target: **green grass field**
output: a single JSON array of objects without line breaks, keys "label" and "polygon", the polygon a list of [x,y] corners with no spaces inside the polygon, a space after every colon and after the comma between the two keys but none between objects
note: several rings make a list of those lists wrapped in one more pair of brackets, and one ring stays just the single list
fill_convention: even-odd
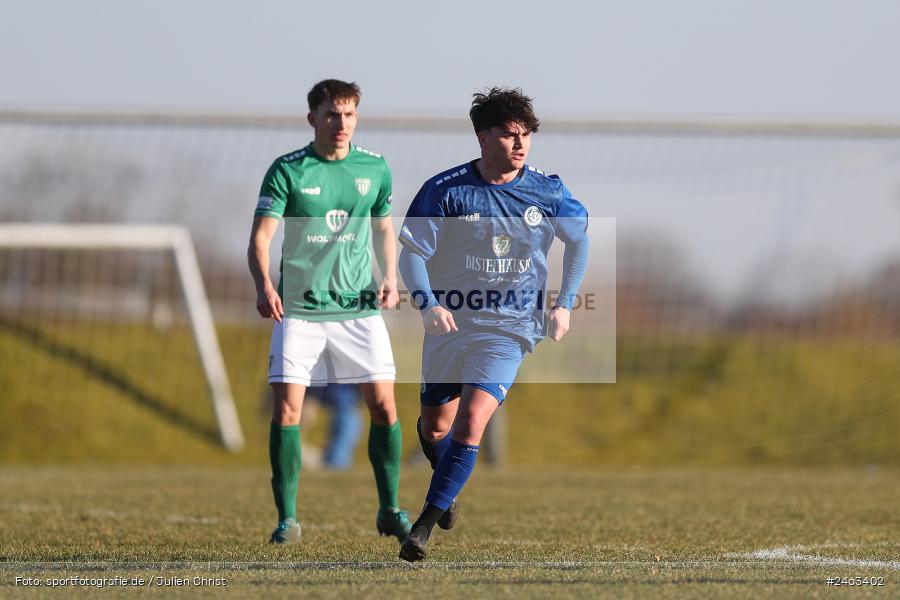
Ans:
[{"label": "green grass field", "polygon": [[[523,469],[497,472],[480,466],[464,495],[461,519],[453,532],[436,532],[427,563],[412,566],[398,560],[395,540],[378,537],[374,530],[375,498],[370,472],[361,467],[346,473],[304,472],[301,483],[300,514],[305,534],[301,544],[275,548],[264,544],[274,520],[265,468],[80,466],[0,468],[0,595],[7,597],[70,596],[115,597],[149,593],[129,588],[53,590],[15,586],[15,578],[192,577],[224,578],[227,587],[154,587],[161,597],[231,596],[253,598],[291,595],[310,598],[397,597],[707,598],[828,598],[849,593],[826,585],[827,577],[883,577],[884,587],[852,587],[853,597],[898,597],[900,582],[900,470],[856,468],[653,470]],[[401,497],[405,507],[418,507],[430,474],[421,468],[404,472]]]},{"label": "green grass field", "polygon": [[[508,470],[493,470],[481,463],[465,493],[459,528],[436,534],[427,563],[413,566],[397,561],[397,543],[374,534],[375,494],[361,443],[355,470],[344,474],[303,471],[300,502],[305,541],[296,547],[272,548],[265,544],[274,522],[266,455],[268,418],[263,399],[266,328],[221,327],[219,333],[247,443],[242,453],[229,454],[220,447],[190,334],[181,327],[165,331],[130,324],[0,324],[0,597],[49,596],[48,588],[16,587],[15,577],[221,577],[227,587],[56,589],[51,595],[127,596],[131,595],[269,597],[289,594],[304,597],[550,597],[555,598],[832,597],[839,593],[826,584],[827,577],[884,577],[884,587],[853,586],[853,596],[900,597],[900,436],[900,345],[893,340],[793,339],[754,336],[619,338],[617,384],[515,385],[503,409],[509,419]],[[412,428],[418,408],[415,383],[396,386],[406,455],[419,454]],[[407,468],[400,492],[405,508],[420,507],[430,474],[421,468]],[[325,422],[304,431],[304,441],[321,442]]]}]

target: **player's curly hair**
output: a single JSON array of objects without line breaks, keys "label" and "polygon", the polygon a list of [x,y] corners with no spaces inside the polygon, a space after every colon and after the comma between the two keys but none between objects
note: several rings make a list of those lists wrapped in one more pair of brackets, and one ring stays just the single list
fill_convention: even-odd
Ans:
[{"label": "player's curly hair", "polygon": [[358,107],[361,95],[360,87],[354,82],[350,83],[335,79],[326,79],[315,84],[309,92],[307,96],[309,110],[313,111],[325,102],[332,102],[338,100],[353,100]]},{"label": "player's curly hair", "polygon": [[476,133],[492,127],[502,127],[511,122],[518,123],[530,132],[537,132],[541,122],[534,114],[532,99],[524,94],[520,88],[509,88],[493,87],[485,93],[478,92],[473,95],[473,100],[469,115]]}]

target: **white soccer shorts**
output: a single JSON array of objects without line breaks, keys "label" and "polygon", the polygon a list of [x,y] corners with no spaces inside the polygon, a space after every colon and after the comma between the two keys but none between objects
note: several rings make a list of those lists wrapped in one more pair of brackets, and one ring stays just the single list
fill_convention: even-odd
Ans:
[{"label": "white soccer shorts", "polygon": [[268,383],[295,383],[307,386],[330,383],[363,383],[377,381],[394,381],[396,373],[390,340],[383,318],[379,314],[367,317],[343,321],[317,322],[285,317],[281,323],[275,322],[270,345]]}]

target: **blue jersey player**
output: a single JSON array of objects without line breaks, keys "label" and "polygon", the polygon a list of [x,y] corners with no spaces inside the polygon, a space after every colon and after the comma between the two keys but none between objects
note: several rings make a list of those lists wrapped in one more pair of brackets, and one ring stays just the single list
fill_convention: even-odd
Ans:
[{"label": "blue jersey player", "polygon": [[[481,150],[481,158],[448,170],[426,181],[414,200],[401,229],[400,272],[422,314],[425,335],[422,357],[421,415],[418,424],[420,443],[434,470],[424,508],[401,547],[400,558],[411,562],[424,559],[428,540],[435,525],[450,530],[458,515],[457,497],[472,472],[485,427],[510,390],[522,359],[546,334],[558,342],[569,329],[570,311],[585,270],[588,250],[586,211],[560,180],[526,164],[532,134],[540,127],[529,98],[518,89],[493,88],[485,94],[475,94],[470,115]],[[551,305],[546,294],[547,253],[555,237],[565,242],[562,289]]]}]

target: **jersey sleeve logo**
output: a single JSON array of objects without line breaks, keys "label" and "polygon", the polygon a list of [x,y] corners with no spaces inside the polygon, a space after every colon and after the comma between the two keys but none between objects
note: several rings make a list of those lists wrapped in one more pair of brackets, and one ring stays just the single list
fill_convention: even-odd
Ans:
[{"label": "jersey sleeve logo", "polygon": [[373,157],[377,158],[381,158],[383,156],[374,152],[359,146],[354,146],[354,148],[358,151]]},{"label": "jersey sleeve logo", "polygon": [[359,194],[363,196],[367,195],[370,190],[371,186],[371,180],[367,178],[355,178],[355,182],[356,188]]},{"label": "jersey sleeve logo", "polygon": [[461,169],[448,175],[444,176],[441,178],[436,179],[434,183],[436,186],[440,186],[443,182],[448,181],[453,178],[456,178],[467,173],[468,172],[466,168],[461,168]]},{"label": "jersey sleeve logo", "polygon": [[507,255],[511,248],[511,237],[505,234],[499,234],[501,235],[494,236],[492,242],[492,247],[493,251],[497,257],[502,257]]},{"label": "jersey sleeve logo", "polygon": [[531,206],[524,212],[524,219],[527,225],[534,227],[538,225],[542,221],[543,215],[539,209],[535,206]]},{"label": "jersey sleeve logo", "polygon": [[257,209],[262,210],[270,210],[273,205],[273,198],[266,196],[260,196],[258,200]]},{"label": "jersey sleeve logo", "polygon": [[285,162],[291,162],[299,158],[304,157],[306,153],[306,149],[302,149],[292,153],[288,155],[283,156],[282,159]]},{"label": "jersey sleeve logo", "polygon": [[325,214],[326,223],[329,229],[334,233],[338,233],[346,226],[349,215],[347,211],[341,210],[330,210]]}]

